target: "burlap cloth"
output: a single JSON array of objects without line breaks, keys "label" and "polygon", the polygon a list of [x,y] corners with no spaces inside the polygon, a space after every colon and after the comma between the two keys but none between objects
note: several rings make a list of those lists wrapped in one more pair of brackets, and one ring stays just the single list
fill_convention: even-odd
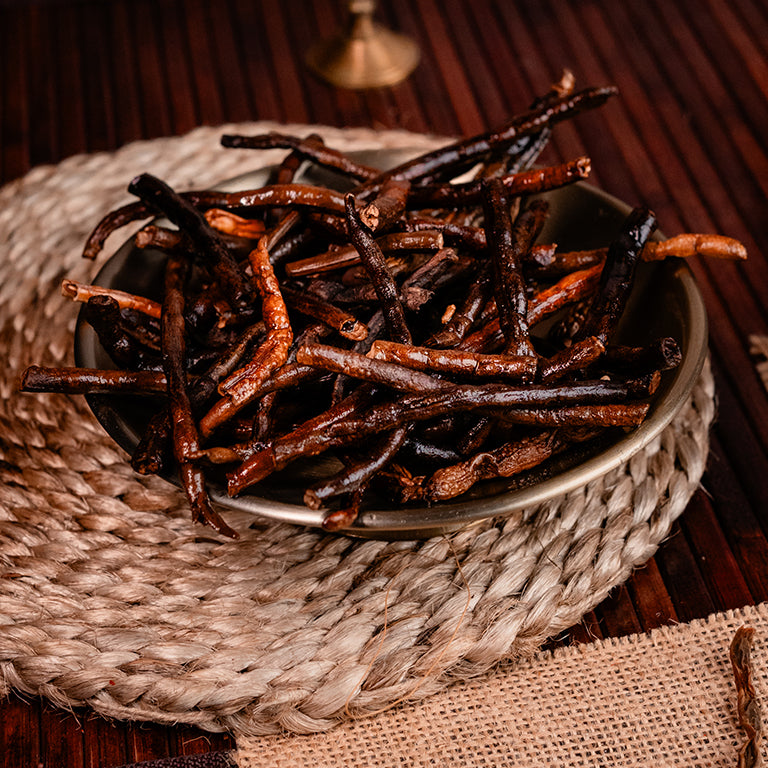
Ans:
[{"label": "burlap cloth", "polygon": [[[569,628],[652,555],[684,508],[703,474],[714,407],[713,377],[706,368],[688,403],[662,435],[623,466],[570,495],[458,533],[421,542],[359,541],[230,513],[228,520],[243,536],[235,543],[192,524],[182,492],[161,480],[134,475],[123,452],[102,431],[80,397],[20,395],[16,390],[19,372],[30,363],[71,364],[75,308],[58,295],[62,276],[87,281],[98,266],[79,258],[84,238],[104,212],[130,199],[124,188],[134,175],[148,169],[180,189],[204,187],[280,156],[220,149],[217,137],[223,132],[268,130],[277,126],[261,124],[200,129],[186,136],[129,145],[116,153],[73,157],[55,167],[40,167],[0,191],[0,344],[6,360],[0,379],[0,689],[39,694],[66,708],[86,705],[105,715],[256,734],[323,731],[348,717],[431,696],[453,683],[478,678],[499,663],[529,658],[545,640]],[[349,150],[374,147],[432,147],[437,140],[402,133],[282,126],[287,131],[322,133],[330,145]],[[107,256],[125,236],[124,232],[107,244]]]},{"label": "burlap cloth", "polygon": [[238,750],[232,755],[239,768],[306,768],[318,766],[365,766],[369,768],[447,766],[606,766],[626,768],[711,766],[736,767],[738,750],[745,738],[738,724],[734,679],[729,658],[729,645],[737,628],[746,624],[756,629],[752,658],[755,688],[764,710],[768,686],[768,605],[762,604],[678,626],[661,628],[646,634],[558,649],[498,671],[493,677],[453,687],[417,705],[403,706],[369,718],[347,722],[330,732],[312,735],[238,739]]}]

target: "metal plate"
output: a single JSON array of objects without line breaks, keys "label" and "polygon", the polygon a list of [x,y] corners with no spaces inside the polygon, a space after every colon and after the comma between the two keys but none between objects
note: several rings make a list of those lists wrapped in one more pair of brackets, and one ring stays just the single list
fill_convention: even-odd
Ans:
[{"label": "metal plate", "polygon": [[[663,336],[673,336],[681,346],[684,361],[676,370],[666,373],[645,421],[639,428],[623,434],[590,456],[542,481],[525,487],[514,487],[517,481],[495,481],[481,484],[453,502],[441,502],[428,507],[394,507],[374,497],[362,511],[350,534],[382,538],[420,538],[460,528],[481,520],[534,505],[580,487],[621,464],[644,447],[665,428],[686,401],[700,373],[707,351],[707,317],[703,301],[689,268],[679,260],[640,264],[632,297],[619,330],[619,340],[636,345]],[[628,205],[587,184],[580,183],[544,195],[551,203],[551,215],[539,242],[556,242],[561,251],[601,247],[610,243],[630,210]],[[211,482],[211,496],[219,505],[294,524],[320,526],[324,513],[306,508],[301,501],[304,488],[341,466],[332,456],[293,464],[237,498],[228,498],[222,484]],[[138,249],[129,241],[105,264],[93,283],[157,298],[162,283],[163,253]],[[140,397],[87,396],[88,403],[105,430],[129,453],[134,449],[148,419],[158,405]],[[77,366],[114,368],[81,313],[76,330],[75,358]],[[357,154],[359,161],[383,168],[395,166],[415,153],[401,150]],[[273,168],[263,168],[221,185],[221,189],[234,190],[260,187],[266,183]],[[300,180],[344,190],[346,183],[334,174],[309,166]]]}]

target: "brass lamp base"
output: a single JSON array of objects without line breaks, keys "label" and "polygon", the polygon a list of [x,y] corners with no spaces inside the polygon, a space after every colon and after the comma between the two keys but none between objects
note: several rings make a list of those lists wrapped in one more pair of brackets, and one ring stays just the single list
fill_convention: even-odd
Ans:
[{"label": "brass lamp base", "polygon": [[350,3],[352,14],[347,33],[327,41],[323,41],[310,49],[306,59],[308,65],[320,77],[335,86],[348,89],[366,89],[392,86],[406,79],[415,68],[420,58],[418,46],[409,38],[385,28],[373,21],[372,14],[376,3],[359,1]]}]

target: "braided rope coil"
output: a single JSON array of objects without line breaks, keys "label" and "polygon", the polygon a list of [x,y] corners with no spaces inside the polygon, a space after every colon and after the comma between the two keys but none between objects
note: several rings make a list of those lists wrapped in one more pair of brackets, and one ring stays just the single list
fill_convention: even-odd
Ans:
[{"label": "braided rope coil", "polygon": [[[236,543],[190,523],[184,493],[161,480],[134,474],[124,453],[105,435],[80,397],[20,394],[16,390],[19,373],[29,364],[69,365],[76,309],[58,295],[62,276],[89,281],[98,266],[79,258],[83,241],[101,214],[129,200],[124,188],[133,175],[148,169],[180,188],[200,188],[240,172],[253,154],[217,147],[220,133],[278,129],[265,123],[198,129],[187,136],[132,144],[115,153],[73,157],[58,166],[41,167],[0,190],[0,340],[7,359],[0,383],[0,692],[15,690],[44,696],[64,708],[85,705],[107,716],[256,734],[323,731],[344,717],[359,716],[437,692],[448,685],[486,672],[500,661],[530,656],[547,639],[572,626],[652,555],[690,499],[703,474],[714,407],[714,384],[707,366],[686,405],[657,439],[620,468],[565,497],[442,537],[416,542],[359,541],[231,513],[228,519],[243,535]],[[305,126],[278,126],[284,131],[321,133],[329,144],[347,150],[383,147],[433,148],[439,140],[399,132],[347,131]]]}]

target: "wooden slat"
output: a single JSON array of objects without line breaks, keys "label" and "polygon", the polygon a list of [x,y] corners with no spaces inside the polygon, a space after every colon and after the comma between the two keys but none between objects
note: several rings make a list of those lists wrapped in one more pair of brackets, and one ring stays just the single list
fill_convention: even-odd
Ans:
[{"label": "wooden slat", "polygon": [[202,122],[192,70],[192,50],[183,25],[184,7],[178,3],[164,0],[156,5],[156,10],[159,30],[162,37],[162,61],[169,82],[168,95],[168,106],[171,115],[172,131],[177,134],[184,134]]},{"label": "wooden slat", "polygon": [[[214,125],[224,122],[225,108],[224,102],[225,96],[224,88],[230,87],[224,85],[224,79],[218,71],[218,64],[212,45],[208,12],[208,4],[198,0],[189,0],[179,8],[178,17],[184,25],[183,30],[189,42],[193,81],[200,112],[201,123]],[[239,72],[229,73],[228,84],[237,79]]]},{"label": "wooden slat", "polygon": [[142,133],[143,138],[150,138],[172,134],[173,129],[169,104],[167,74],[162,62],[160,33],[158,29],[155,4],[146,0],[137,0],[128,11],[127,20],[133,34],[132,42],[135,50],[135,62],[138,90],[140,101],[139,112],[142,117],[143,128]]},{"label": "wooden slat", "polygon": [[22,175],[30,167],[29,148],[29,104],[27,100],[28,72],[31,57],[26,50],[23,20],[21,16],[5,12],[5,18],[0,15],[0,41],[3,53],[3,66],[1,72],[3,77],[2,100],[0,104],[3,115],[3,127],[1,133],[3,152],[2,173],[6,179],[12,179]]},{"label": "wooden slat", "polygon": [[754,602],[754,598],[739,567],[739,563],[729,546],[724,545],[725,536],[710,501],[703,493],[699,492],[687,509],[684,517],[681,521],[681,526],[694,554],[701,566],[701,572],[709,592],[713,597],[716,609],[720,611],[737,608]]},{"label": "wooden slat", "polygon": [[125,3],[115,3],[110,5],[110,20],[108,29],[105,33],[109,39],[112,56],[112,64],[116,86],[113,94],[116,116],[116,139],[118,146],[144,137],[142,98],[139,87],[137,52],[134,42],[133,28],[130,10]]},{"label": "wooden slat", "polygon": [[278,96],[282,104],[282,113],[284,121],[304,123],[309,121],[309,113],[306,102],[306,95],[303,90],[298,70],[290,46],[280,0],[264,0],[261,4],[261,22],[269,31],[268,42],[269,48],[268,52],[274,63],[274,73],[278,87]]},{"label": "wooden slat", "polygon": [[624,584],[614,590],[609,597],[602,602],[595,612],[598,617],[599,625],[604,636],[619,637],[642,632],[642,625],[630,596],[627,585]]},{"label": "wooden slat", "polygon": [[655,559],[673,604],[677,617],[683,622],[708,615],[716,610],[716,603],[708,591],[698,563],[687,542],[679,524],[675,523],[665,546],[659,549]]},{"label": "wooden slat", "polygon": [[94,715],[87,715],[82,719],[84,744],[84,768],[106,768],[124,765],[127,761],[127,745],[125,735],[125,729],[114,722]]},{"label": "wooden slat", "polygon": [[81,53],[81,63],[83,98],[83,112],[87,151],[91,152],[107,150],[115,146],[117,141],[113,95],[116,90],[112,72],[111,54],[104,30],[108,28],[109,6],[104,3],[94,8],[76,7],[78,15],[76,19],[76,47]]},{"label": "wooden slat", "polygon": [[677,621],[677,615],[670,596],[655,560],[651,560],[647,564],[636,570],[627,583],[627,588],[644,632]]},{"label": "wooden slat", "polygon": [[5,768],[27,768],[41,764],[39,705],[35,702],[25,701],[13,694],[3,702],[0,711],[0,750]]}]

